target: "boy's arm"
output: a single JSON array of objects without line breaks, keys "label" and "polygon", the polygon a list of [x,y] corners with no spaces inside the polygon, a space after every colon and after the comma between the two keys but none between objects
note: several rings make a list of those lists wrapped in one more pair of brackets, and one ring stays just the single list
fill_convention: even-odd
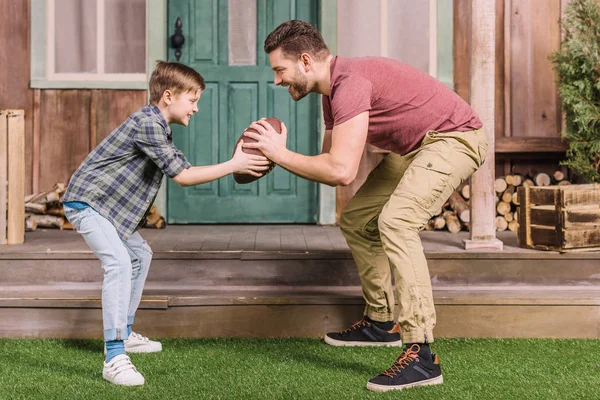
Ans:
[{"label": "boy's arm", "polygon": [[231,160],[220,164],[205,166],[196,166],[192,167],[183,154],[171,143],[167,140],[164,130],[160,124],[152,122],[144,125],[136,134],[134,139],[136,146],[148,156],[168,176],[181,186],[190,186],[209,182],[235,172],[249,174],[259,177],[269,168],[269,162],[266,158],[247,154],[241,151],[243,142],[239,143],[234,156]]},{"label": "boy's arm", "polygon": [[218,164],[206,166],[193,166],[183,170],[178,174],[172,178],[175,182],[181,186],[192,186],[212,181],[220,178],[234,172],[234,167],[231,160]]},{"label": "boy's arm", "polygon": [[165,174],[171,178],[175,177],[184,170],[191,167],[191,165],[184,156],[173,144],[168,141],[164,128],[158,122],[148,122],[141,125],[138,130],[134,133],[133,140],[134,144],[158,166]]}]

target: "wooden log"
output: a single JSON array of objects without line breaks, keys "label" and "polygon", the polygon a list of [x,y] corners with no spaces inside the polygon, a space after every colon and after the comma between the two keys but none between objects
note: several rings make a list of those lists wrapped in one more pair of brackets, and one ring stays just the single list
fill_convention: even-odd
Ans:
[{"label": "wooden log", "polygon": [[36,221],[38,227],[53,228],[58,228],[62,230],[64,225],[65,220],[61,217],[46,215],[31,214],[29,218],[30,218]]},{"label": "wooden log", "polygon": [[25,212],[35,213],[39,214],[43,214],[45,213],[47,208],[46,204],[34,203],[25,203]]},{"label": "wooden log", "polygon": [[520,186],[523,184],[524,180],[523,176],[518,174],[514,174],[516,175],[512,175],[512,185],[516,187]]},{"label": "wooden log", "polygon": [[58,205],[54,205],[50,208],[47,209],[46,214],[51,215],[63,217],[65,217],[65,215],[64,208],[58,202]]},{"label": "wooden log", "polygon": [[434,219],[430,219],[425,225],[424,229],[427,231],[431,231],[435,230],[434,225]]},{"label": "wooden log", "polygon": [[505,202],[510,203],[512,200],[513,195],[515,192],[515,186],[511,185],[508,185],[507,189],[502,193],[501,200]]},{"label": "wooden log", "polygon": [[62,230],[75,230],[74,226],[72,225],[70,221],[66,220],[64,220],[64,224],[63,225]]},{"label": "wooden log", "polygon": [[496,209],[498,214],[502,216],[506,215],[507,213],[511,211],[511,204],[503,201],[500,201],[497,206]]},{"label": "wooden log", "polygon": [[36,230],[37,228],[37,221],[34,221],[36,220],[30,218],[26,218],[25,223],[25,231],[27,232],[31,232]]},{"label": "wooden log", "polygon": [[158,229],[162,229],[166,226],[165,221],[163,217],[161,217],[159,221],[155,224],[155,227]]},{"label": "wooden log", "polygon": [[66,189],[66,185],[63,183],[56,183],[53,188],[53,191],[57,192],[60,197],[65,193]]},{"label": "wooden log", "polygon": [[570,185],[571,183],[571,182],[567,180],[563,180],[557,183],[558,186]]},{"label": "wooden log", "polygon": [[469,206],[465,199],[456,191],[451,194],[448,200],[450,205],[450,206],[460,220],[464,222],[469,222],[470,218]]},{"label": "wooden log", "polygon": [[535,182],[533,180],[529,179],[525,179],[522,184],[522,185],[527,187],[531,187],[535,186]]},{"label": "wooden log", "polygon": [[497,193],[503,193],[506,189],[508,185],[505,179],[503,178],[499,178],[494,181],[494,186],[496,194]]},{"label": "wooden log", "polygon": [[539,173],[534,177],[534,181],[537,187],[538,186],[549,186],[551,183],[551,179],[549,175],[544,173]]},{"label": "wooden log", "polygon": [[505,218],[507,222],[512,222],[510,221],[514,220],[514,214],[511,212],[509,212],[505,214],[504,217]]},{"label": "wooden log", "polygon": [[462,228],[461,222],[459,220],[455,213],[451,211],[448,211],[443,214],[443,218],[445,219],[445,222],[449,232],[454,233],[455,233],[459,232]]},{"label": "wooden log", "polygon": [[466,199],[470,199],[470,186],[467,184],[462,187],[461,192],[462,196]]},{"label": "wooden log", "polygon": [[497,216],[496,219],[496,230],[499,231],[505,231],[508,227],[508,223],[504,217],[502,216]]},{"label": "wooden log", "polygon": [[513,204],[517,206],[519,205],[518,195],[516,191],[515,193],[513,193],[511,201],[512,203]]},{"label": "wooden log", "polygon": [[513,232],[517,232],[519,228],[519,223],[517,220],[513,220],[509,222],[508,223],[508,229]]},{"label": "wooden log", "polygon": [[505,179],[506,183],[509,185],[513,185],[513,175],[506,175],[504,179]]},{"label": "wooden log", "polygon": [[442,230],[445,228],[446,224],[444,217],[440,216],[438,216],[433,219],[434,223],[434,229],[437,230]]},{"label": "wooden log", "polygon": [[563,180],[565,177],[564,173],[562,171],[558,170],[554,172],[553,177],[555,181],[555,182],[559,182]]}]

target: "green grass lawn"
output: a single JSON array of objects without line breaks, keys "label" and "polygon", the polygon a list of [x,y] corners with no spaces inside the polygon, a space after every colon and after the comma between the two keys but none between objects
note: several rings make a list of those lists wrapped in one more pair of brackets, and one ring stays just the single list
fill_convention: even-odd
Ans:
[{"label": "green grass lawn", "polygon": [[136,399],[427,399],[553,399],[600,399],[600,341],[576,340],[509,340],[439,339],[432,347],[440,356],[444,380],[444,385],[411,389],[399,392],[371,393],[365,389],[367,380],[389,367],[399,353],[399,348],[333,348],[316,339],[164,339],[162,353],[132,355],[132,360],[147,380],[144,387],[127,388],[111,385],[102,379],[102,342],[98,340],[0,340],[0,399]]}]

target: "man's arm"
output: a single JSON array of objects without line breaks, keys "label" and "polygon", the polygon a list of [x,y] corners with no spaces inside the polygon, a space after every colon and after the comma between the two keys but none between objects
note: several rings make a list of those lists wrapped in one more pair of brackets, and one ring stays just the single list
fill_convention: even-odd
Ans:
[{"label": "man's arm", "polygon": [[[250,126],[258,130],[261,134],[247,132],[246,135],[257,140],[257,143],[249,143],[244,147],[258,148],[269,158],[282,167],[297,175],[310,180],[334,186],[340,185],[345,186],[351,183],[356,177],[366,142],[368,129],[369,113],[366,111],[358,115],[326,132],[323,145],[323,153],[316,156],[307,156],[285,149],[285,143],[278,142],[277,133],[269,131],[265,126],[256,123]],[[331,141],[330,148],[326,151]]]}]

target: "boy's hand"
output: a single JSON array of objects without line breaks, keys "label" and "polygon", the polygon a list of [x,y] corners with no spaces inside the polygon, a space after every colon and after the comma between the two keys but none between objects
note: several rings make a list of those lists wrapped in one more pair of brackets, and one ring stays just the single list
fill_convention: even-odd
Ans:
[{"label": "boy's hand", "polygon": [[246,154],[243,150],[243,140],[241,140],[238,145],[234,154],[231,160],[233,168],[233,173],[242,174],[249,174],[258,177],[263,176],[265,171],[268,171],[271,167],[271,162],[265,157],[256,155]]},{"label": "boy's hand", "polygon": [[242,147],[258,149],[269,159],[278,164],[279,164],[286,151],[287,131],[285,124],[281,121],[281,133],[277,133],[269,123],[264,118],[251,124],[249,127],[255,129],[258,133],[245,131],[244,135],[256,140],[256,143],[248,143]]}]

